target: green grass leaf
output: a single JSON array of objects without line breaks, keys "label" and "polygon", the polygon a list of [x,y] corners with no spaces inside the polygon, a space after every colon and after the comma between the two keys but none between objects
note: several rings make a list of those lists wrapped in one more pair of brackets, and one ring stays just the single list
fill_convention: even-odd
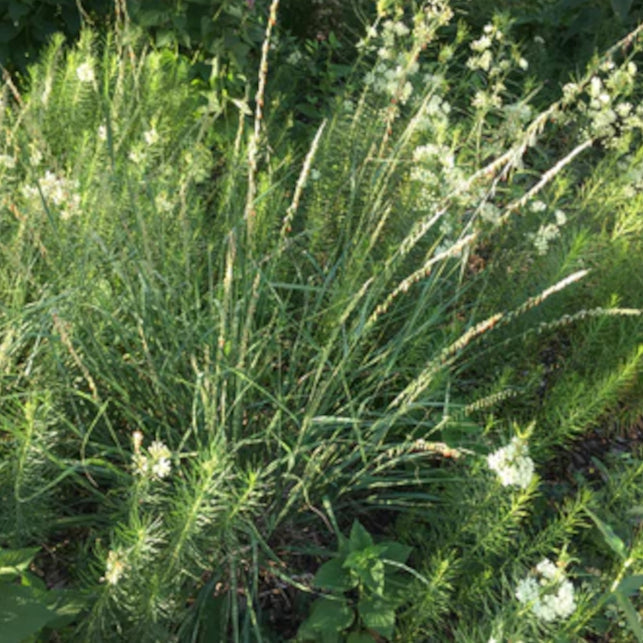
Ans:
[{"label": "green grass leaf", "polygon": [[621,559],[625,560],[627,557],[627,549],[625,544],[621,538],[615,533],[612,527],[597,517],[593,512],[586,508],[586,513],[591,517],[601,532],[606,542],[609,546]]}]

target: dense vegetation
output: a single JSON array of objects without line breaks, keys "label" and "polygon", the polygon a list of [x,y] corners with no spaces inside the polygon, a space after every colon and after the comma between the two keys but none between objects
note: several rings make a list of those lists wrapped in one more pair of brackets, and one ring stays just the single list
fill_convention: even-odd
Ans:
[{"label": "dense vegetation", "polygon": [[[35,65],[7,59],[0,114],[0,626],[1,641],[504,641],[643,641],[643,508],[641,314],[643,307],[643,85],[640,78],[643,31],[636,2],[509,2],[507,12],[494,12],[487,2],[399,1],[300,4],[193,0],[159,10],[156,3],[89,4],[73,14],[81,34],[73,43],[56,34],[43,47],[26,37],[49,3],[8,3]],[[594,7],[591,40],[576,11]],[[54,3],[59,16],[71,16],[65,3]]]}]

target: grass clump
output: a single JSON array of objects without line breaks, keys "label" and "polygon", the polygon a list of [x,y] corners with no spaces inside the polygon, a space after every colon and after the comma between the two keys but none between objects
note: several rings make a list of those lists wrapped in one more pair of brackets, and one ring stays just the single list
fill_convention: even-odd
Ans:
[{"label": "grass clump", "polygon": [[[36,67],[25,95],[5,89],[2,114],[1,421],[0,546],[15,548],[38,545],[60,553],[36,561],[43,574],[83,593],[84,610],[62,634],[77,640],[462,640],[574,640],[613,628],[603,609],[614,599],[635,633],[641,542],[638,518],[618,519],[620,507],[639,504],[640,451],[628,441],[628,458],[578,446],[600,428],[601,440],[630,432],[640,414],[640,295],[634,267],[641,260],[640,185],[624,177],[637,177],[642,118],[636,57],[641,52],[640,28],[608,51],[542,112],[534,108],[527,64],[502,16],[472,34],[454,22],[449,3],[381,3],[377,21],[367,31],[346,92],[337,91],[330,116],[316,127],[304,152],[285,135],[289,119],[264,99],[277,1],[271,8],[255,100],[226,110],[189,82],[189,62],[170,50],[150,48],[123,22],[104,40],[87,31],[73,50],[57,38]],[[606,484],[592,477],[598,466]]]}]

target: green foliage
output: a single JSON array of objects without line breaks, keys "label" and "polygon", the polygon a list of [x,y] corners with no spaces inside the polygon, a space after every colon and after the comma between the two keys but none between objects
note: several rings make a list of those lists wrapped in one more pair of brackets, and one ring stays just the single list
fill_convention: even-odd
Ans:
[{"label": "green foliage", "polygon": [[622,569],[610,589],[605,601],[615,601],[624,612],[631,631],[638,641],[643,641],[643,629],[641,625],[640,618],[631,602],[629,597],[637,593],[643,584],[643,574],[625,574],[634,562],[634,558],[629,555],[625,544],[609,524],[605,523],[587,509],[588,513],[602,534],[607,545],[616,553],[622,564]]},{"label": "green foliage", "polygon": [[[47,44],[54,33],[61,32],[72,38],[76,37],[80,32],[82,16],[75,0],[7,0],[0,8],[0,64],[11,69],[23,70],[37,59],[40,52]],[[87,18],[93,17],[98,22],[105,20],[112,8],[112,3],[104,0],[83,0],[82,7]]]},{"label": "green foliage", "polygon": [[153,0],[130,2],[127,6],[132,21],[148,33],[157,46],[180,46],[188,51],[198,52],[211,68],[213,81],[219,83],[228,77],[230,88],[237,93],[243,93],[244,81],[251,77],[258,62],[259,52],[264,34],[263,23],[268,4],[265,0],[257,2],[239,2],[227,0],[168,0],[161,2]]},{"label": "green foliage", "polygon": [[59,628],[72,621],[83,606],[78,597],[70,598],[70,593],[59,590],[47,590],[43,581],[28,569],[38,551],[38,548],[12,549],[0,549],[0,624],[3,640],[9,643],[20,643],[34,636],[46,628]]},{"label": "green foliage", "polygon": [[[392,541],[375,544],[373,538],[359,522],[354,520],[348,540],[340,534],[339,548],[336,557],[322,565],[317,572],[312,582],[314,587],[330,592],[312,602],[310,617],[299,627],[298,640],[332,641],[344,639],[348,641],[375,640],[368,632],[373,632],[390,639],[395,631],[395,611],[405,599],[403,591],[403,578],[399,571],[410,555],[411,548]],[[351,591],[355,596],[354,600],[345,595]]]}]

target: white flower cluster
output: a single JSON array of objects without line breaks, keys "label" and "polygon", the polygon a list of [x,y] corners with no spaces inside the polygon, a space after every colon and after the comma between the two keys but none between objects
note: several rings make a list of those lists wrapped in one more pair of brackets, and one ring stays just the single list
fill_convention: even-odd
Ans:
[{"label": "white flower cluster", "polygon": [[489,23],[483,28],[483,34],[477,39],[470,43],[470,48],[473,52],[466,62],[467,67],[473,71],[482,71],[488,78],[487,90],[477,90],[472,101],[472,106],[481,111],[487,111],[492,108],[501,108],[503,103],[501,95],[506,88],[502,78],[514,65],[524,71],[528,68],[528,61],[506,46],[503,32],[496,25]]},{"label": "white flower cluster", "polygon": [[381,48],[378,53],[381,59],[377,63],[373,70],[367,73],[364,79],[365,84],[373,89],[376,93],[387,96],[402,104],[406,103],[413,92],[413,84],[407,78],[418,71],[418,64],[414,61],[409,64],[407,55],[404,51],[396,55],[391,51]]},{"label": "white flower cluster", "polygon": [[565,618],[572,614],[576,608],[573,584],[566,576],[563,566],[554,564],[551,560],[545,558],[536,566],[535,571],[531,573],[525,578],[518,582],[515,593],[517,599],[522,604],[530,607],[532,612],[540,619],[546,622],[551,622],[555,620]]},{"label": "white flower cluster", "polygon": [[500,221],[501,211],[496,205],[488,201],[484,201],[479,207],[479,213],[481,218],[485,221],[492,224],[496,224]]},{"label": "white flower cluster", "polygon": [[155,197],[155,206],[159,212],[170,212],[173,210],[174,206],[172,202],[168,197],[168,194],[166,190],[161,190]]},{"label": "white flower cluster", "polygon": [[95,79],[95,76],[92,63],[88,61],[82,63],[77,67],[76,72],[77,77],[81,82],[86,83],[93,83]]},{"label": "white flower cluster", "polygon": [[116,585],[122,576],[126,568],[126,564],[123,560],[122,554],[114,550],[110,550],[107,557],[105,573],[103,579],[106,582],[111,585]]},{"label": "white flower cluster", "polygon": [[14,157],[6,154],[0,154],[0,166],[7,169],[11,169],[15,168],[16,163]]},{"label": "white flower cluster", "polygon": [[304,55],[302,53],[299,49],[294,49],[289,55],[286,60],[289,65],[296,66],[304,59]]},{"label": "white flower cluster", "polygon": [[[536,233],[529,233],[528,237],[532,242],[539,255],[543,256],[548,252],[551,242],[560,235],[560,228],[568,221],[565,213],[562,209],[557,209],[554,213],[555,222],[546,223],[541,225]],[[541,201],[535,201],[530,204],[530,208],[533,213],[544,212],[547,208],[546,204]]]},{"label": "white flower cluster", "polygon": [[[455,191],[464,178],[462,171],[457,165],[453,151],[447,146],[434,143],[428,143],[416,147],[413,151],[413,163],[410,176],[413,185],[416,190],[415,201],[418,210],[425,211],[433,209],[441,198]],[[443,235],[451,232],[452,225],[448,230],[442,230]],[[447,218],[442,218],[444,224]]]},{"label": "white flower cluster", "polygon": [[400,20],[384,20],[379,31],[373,26],[367,31],[367,38],[358,43],[358,47],[374,52],[377,56],[377,61],[373,69],[364,76],[364,83],[378,94],[389,97],[394,103],[405,104],[414,92],[413,80],[420,70],[417,60],[418,53],[432,38],[439,27],[449,22],[453,14],[447,3],[442,0],[434,0],[427,3],[422,11],[415,15],[412,29]]},{"label": "white flower cluster", "polygon": [[147,449],[147,456],[140,451],[143,437],[141,432],[137,431],[133,435],[134,449],[134,453],[132,457],[134,474],[141,476],[150,476],[156,479],[161,479],[167,477],[171,471],[171,451],[163,442],[158,440],[153,442]]},{"label": "white flower cluster", "polygon": [[159,135],[155,127],[151,127],[151,128],[143,133],[144,140],[147,145],[151,146],[157,143],[159,139]]},{"label": "white flower cluster", "polygon": [[527,444],[520,438],[514,437],[510,443],[487,456],[487,461],[488,467],[498,475],[503,486],[518,486],[524,489],[528,487],[534,474],[535,468],[533,460],[529,457]]},{"label": "white flower cluster", "polygon": [[77,192],[79,185],[77,180],[70,180],[57,175],[50,171],[46,171],[45,175],[38,181],[40,192],[37,186],[27,185],[22,188],[23,195],[29,200],[37,203],[41,201],[40,191],[48,206],[52,204],[59,209],[61,219],[66,220],[72,217],[78,211],[80,204],[80,196]]},{"label": "white flower cluster", "polygon": [[437,29],[449,23],[453,17],[453,12],[449,4],[449,0],[430,0],[423,6],[423,12],[415,16],[413,34],[416,41],[421,42],[428,42],[433,36]]},{"label": "white flower cluster", "polygon": [[[431,133],[434,140],[436,138],[441,139],[447,134],[449,127],[449,115],[451,111],[451,107],[449,103],[436,93],[433,93],[423,104],[416,115],[416,126],[418,131]],[[422,80],[423,87],[440,86],[443,82],[443,78],[430,74],[426,74]]]},{"label": "white flower cluster", "polygon": [[[486,112],[492,108],[501,108],[503,104],[502,99],[498,91],[495,91],[490,93],[479,89],[474,96],[471,104],[475,108]],[[502,89],[504,89],[504,85],[502,85]]]},{"label": "white flower cluster", "polygon": [[631,94],[636,84],[638,70],[636,64],[630,61],[618,68],[609,60],[601,66],[600,72],[593,76],[585,88],[573,83],[566,84],[563,88],[563,101],[570,103],[585,91],[587,96],[578,103],[578,110],[589,118],[587,132],[591,137],[605,138],[608,145],[616,147],[630,131],[643,129],[643,104],[639,103],[636,108],[624,98]]},{"label": "white flower cluster", "polygon": [[503,33],[492,24],[486,24],[483,30],[483,35],[478,39],[473,41],[470,45],[471,50],[476,53],[467,60],[467,67],[473,70],[480,69],[484,71],[489,71],[493,62],[493,55],[491,48],[494,41],[502,41],[504,37]]}]

